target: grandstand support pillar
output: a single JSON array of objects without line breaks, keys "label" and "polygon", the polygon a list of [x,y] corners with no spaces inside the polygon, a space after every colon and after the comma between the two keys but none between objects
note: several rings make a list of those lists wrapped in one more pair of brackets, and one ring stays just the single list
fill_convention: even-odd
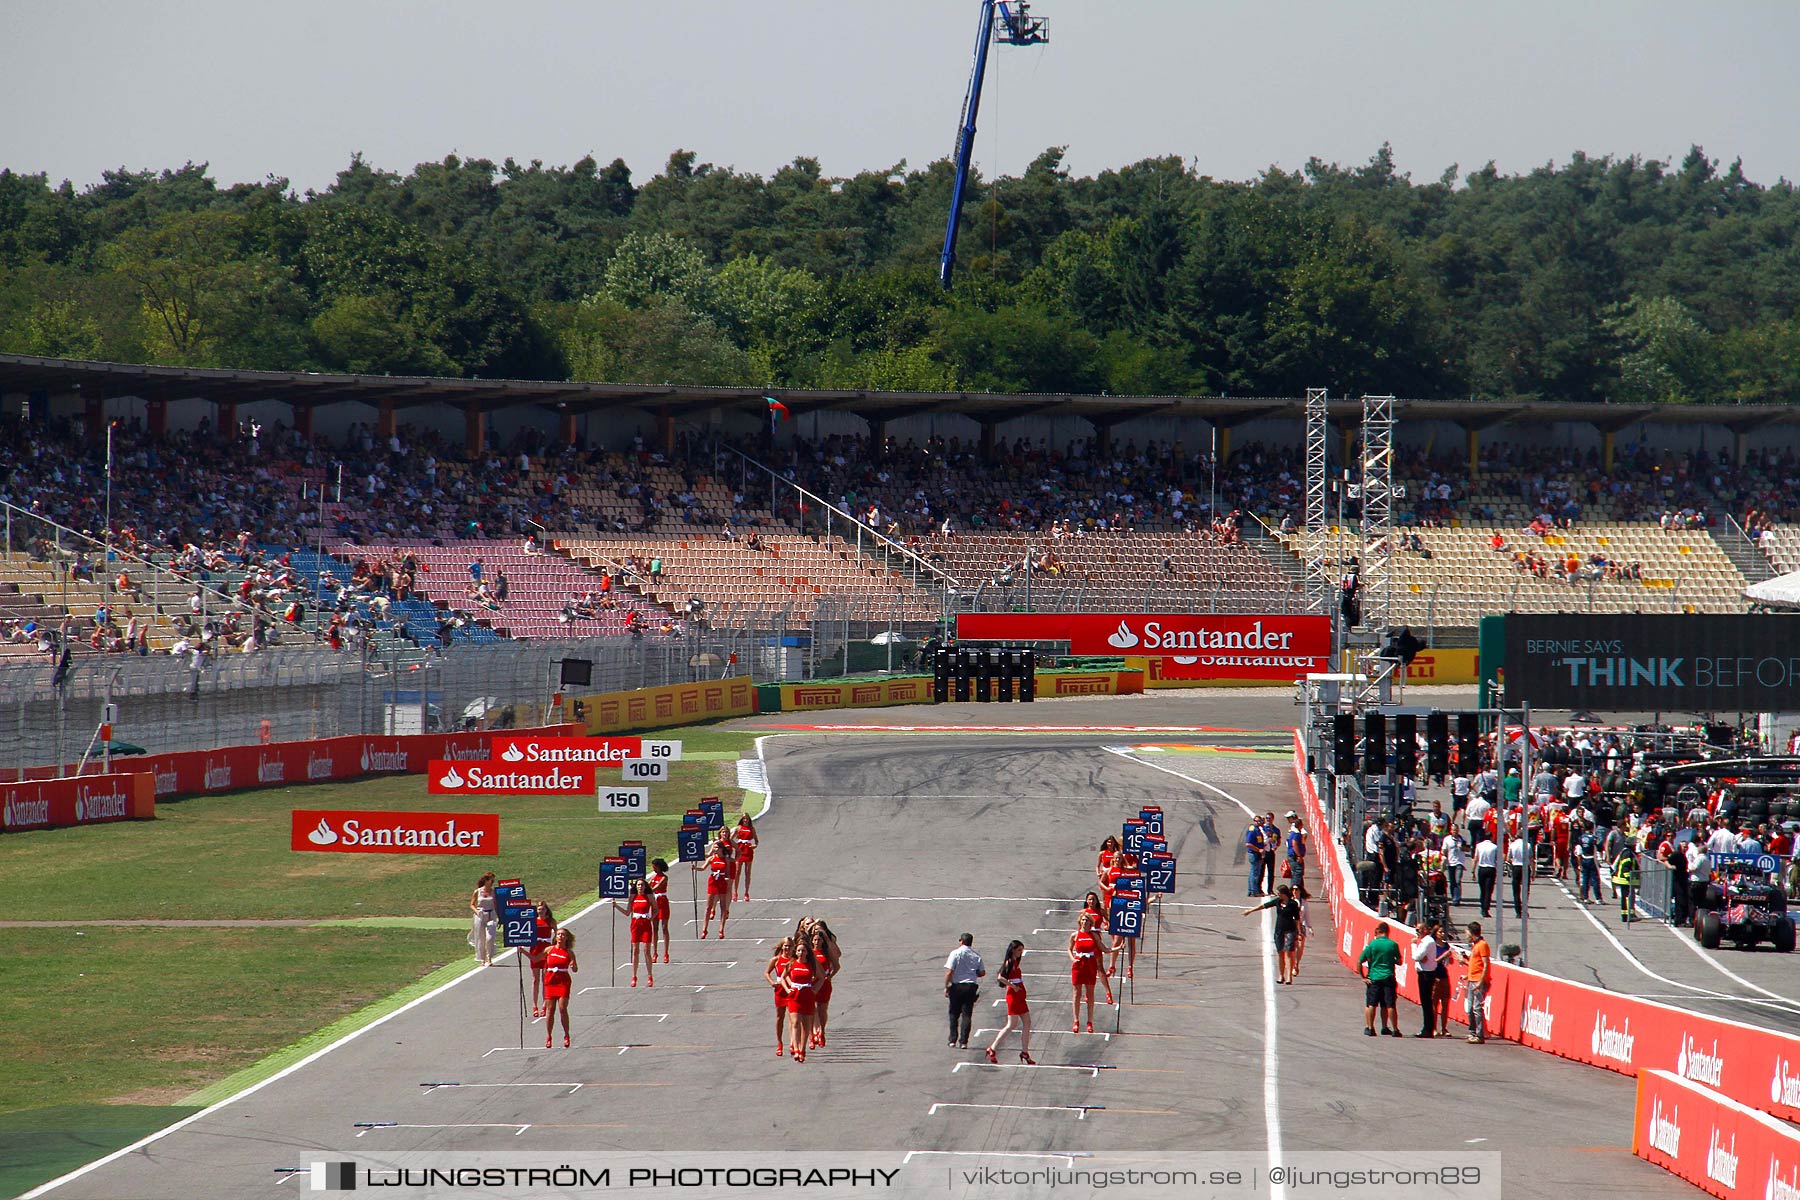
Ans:
[{"label": "grandstand support pillar", "polygon": [[562,445],[572,447],[578,444],[579,438],[576,414],[571,411],[565,409],[559,412],[559,437]]},{"label": "grandstand support pillar", "polygon": [[485,450],[486,421],[484,411],[474,404],[465,409],[465,452],[472,456],[482,454]]},{"label": "grandstand support pillar", "polygon": [[293,418],[293,427],[296,433],[311,444],[314,436],[314,406],[295,403],[290,405]]},{"label": "grandstand support pillar", "polygon": [[146,418],[147,430],[150,436],[157,439],[166,437],[168,425],[168,408],[167,401],[159,398],[146,400]]},{"label": "grandstand support pillar", "polygon": [[867,418],[869,427],[869,456],[876,461],[886,457],[884,452],[887,435],[887,422],[885,418],[872,418]]},{"label": "grandstand support pillar", "polygon": [[657,434],[662,453],[667,456],[672,456],[675,452],[676,447],[674,415],[666,410],[660,410],[657,415]]},{"label": "grandstand support pillar", "polygon": [[396,420],[394,404],[391,398],[383,397],[378,404],[376,428],[377,440],[385,441],[393,436],[396,430]]},{"label": "grandstand support pillar", "polygon": [[[1733,462],[1735,466],[1741,468],[1745,463],[1747,448],[1747,432],[1741,428],[1734,428],[1732,432],[1733,440]],[[1608,443],[1608,457],[1607,468],[1609,472],[1611,467],[1610,452],[1610,437]]]},{"label": "grandstand support pillar", "polygon": [[985,421],[980,424],[979,449],[981,459],[985,462],[991,462],[994,457],[996,422],[990,421]]},{"label": "grandstand support pillar", "polygon": [[1096,435],[1095,444],[1097,452],[1102,455],[1109,455],[1112,450],[1112,428],[1110,424],[1096,422],[1094,426]]},{"label": "grandstand support pillar", "polygon": [[[1605,473],[1610,476],[1613,470],[1615,449],[1615,433],[1609,430],[1602,433],[1602,468]],[[1737,459],[1740,465],[1742,461],[1741,450]]]},{"label": "grandstand support pillar", "polygon": [[1231,457],[1231,425],[1218,425],[1217,430],[1217,462],[1221,465],[1228,463]]},{"label": "grandstand support pillar", "polygon": [[218,440],[227,442],[236,441],[238,422],[236,401],[217,401],[215,405],[215,435]]},{"label": "grandstand support pillar", "polygon": [[96,389],[83,390],[84,410],[84,429],[86,440],[91,444],[96,444],[103,440],[105,435],[105,405],[103,393]]},{"label": "grandstand support pillar", "polygon": [[1342,440],[1340,461],[1346,464],[1353,464],[1357,461],[1354,452],[1356,435],[1358,427],[1346,422],[1342,429]]}]

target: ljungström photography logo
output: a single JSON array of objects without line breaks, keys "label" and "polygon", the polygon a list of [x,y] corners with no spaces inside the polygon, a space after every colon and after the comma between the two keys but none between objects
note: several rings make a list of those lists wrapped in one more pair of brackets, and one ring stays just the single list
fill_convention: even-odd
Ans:
[{"label": "ljungstr\u00f6m photography logo", "polygon": [[356,1189],[356,1165],[352,1162],[316,1162],[310,1163],[310,1175],[311,1191],[340,1191]]}]

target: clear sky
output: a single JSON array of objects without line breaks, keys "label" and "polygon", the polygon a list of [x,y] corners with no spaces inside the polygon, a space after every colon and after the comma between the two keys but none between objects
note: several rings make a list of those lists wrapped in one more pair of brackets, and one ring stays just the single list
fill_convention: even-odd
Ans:
[{"label": "clear sky", "polygon": [[[223,183],[283,175],[299,189],[324,187],[354,152],[396,171],[449,153],[568,164],[584,154],[625,158],[639,182],[658,172],[673,148],[692,148],[702,160],[765,174],[800,155],[816,156],[830,175],[930,161],[950,153],[971,56],[977,0],[655,0],[301,0],[0,0],[0,41],[7,65],[0,114],[0,166],[90,184],[108,167],[158,168],[206,160]],[[1424,181],[1457,163],[1465,174],[1491,159],[1508,174],[1582,152],[1679,159],[1694,142],[1761,182],[1799,178],[1800,4],[1790,0],[1415,0],[1038,0],[1033,13],[1050,19],[1050,46],[995,49],[978,140],[980,166],[1014,174],[1047,145],[1068,145],[1067,165],[1081,175],[1172,152],[1214,178],[1246,179],[1271,164],[1294,169],[1313,157],[1353,165],[1391,141],[1399,168]]]}]

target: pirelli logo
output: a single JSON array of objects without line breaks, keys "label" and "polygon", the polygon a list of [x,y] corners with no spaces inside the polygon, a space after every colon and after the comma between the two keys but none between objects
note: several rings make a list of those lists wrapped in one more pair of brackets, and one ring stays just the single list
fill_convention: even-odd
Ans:
[{"label": "pirelli logo", "polygon": [[1091,677],[1056,677],[1054,695],[1107,695],[1112,693],[1114,680],[1109,676],[1102,675]]},{"label": "pirelli logo", "polygon": [[842,689],[837,687],[813,688],[804,688],[798,687],[793,690],[793,701],[796,707],[818,707],[823,708],[836,707],[842,703]]}]

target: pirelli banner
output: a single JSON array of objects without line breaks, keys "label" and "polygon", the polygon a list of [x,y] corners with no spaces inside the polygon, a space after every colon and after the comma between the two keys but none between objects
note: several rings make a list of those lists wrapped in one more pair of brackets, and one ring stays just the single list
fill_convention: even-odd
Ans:
[{"label": "pirelli banner", "polygon": [[782,711],[787,712],[815,709],[858,708],[888,706],[932,702],[932,680],[928,675],[913,678],[851,682],[829,682],[782,684],[780,690]]},{"label": "pirelli banner", "polygon": [[586,730],[591,734],[598,734],[673,726],[726,717],[752,715],[757,711],[755,686],[749,676],[619,692],[574,696],[584,704]]},{"label": "pirelli banner", "polygon": [[1504,625],[1504,693],[1507,704],[1570,709],[1713,712],[1800,711],[1800,615],[1507,615]]},{"label": "pirelli banner", "polygon": [[1164,659],[1158,680],[1260,680],[1287,681],[1330,669],[1331,641],[1330,618],[1320,615],[1256,615],[1104,613],[987,613],[958,615],[957,634],[962,641],[1066,642],[1072,655],[1139,655]]}]

